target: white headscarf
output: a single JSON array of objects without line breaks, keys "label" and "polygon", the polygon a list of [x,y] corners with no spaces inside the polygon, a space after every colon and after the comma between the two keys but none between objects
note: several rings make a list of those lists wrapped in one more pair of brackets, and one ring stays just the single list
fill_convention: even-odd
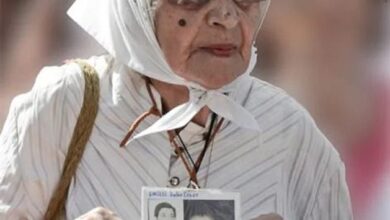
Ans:
[{"label": "white headscarf", "polygon": [[[260,130],[257,122],[251,114],[239,104],[229,97],[223,94],[235,89],[235,85],[241,80],[247,80],[256,63],[256,50],[253,46],[250,63],[245,73],[229,84],[218,90],[208,90],[196,83],[185,80],[173,72],[165,59],[154,32],[154,27],[153,16],[151,12],[150,0],[77,0],[68,11],[68,15],[99,42],[111,55],[121,62],[127,65],[132,69],[146,76],[172,84],[183,85],[189,89],[190,95],[188,102],[176,107],[160,118],[157,122],[134,137],[133,139],[157,132],[176,129],[184,126],[199,112],[202,107],[206,106],[217,114],[233,122],[241,127],[256,130]],[[269,5],[269,0],[262,9],[262,14],[265,15]]]}]

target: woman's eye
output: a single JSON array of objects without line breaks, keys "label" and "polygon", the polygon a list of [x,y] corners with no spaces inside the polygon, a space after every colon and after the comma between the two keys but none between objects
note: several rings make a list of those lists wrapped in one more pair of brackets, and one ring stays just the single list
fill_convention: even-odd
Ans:
[{"label": "woman's eye", "polygon": [[169,0],[169,2],[175,5],[182,6],[186,9],[192,10],[194,9],[198,9],[203,6],[207,4],[210,1],[208,0]]},{"label": "woman's eye", "polygon": [[[180,6],[186,9],[191,10],[195,10],[200,8],[207,4],[211,0],[168,0],[168,2],[174,5]],[[267,0],[233,0],[238,6],[245,9],[249,8],[252,4],[256,4],[261,2],[265,2]]]},{"label": "woman's eye", "polygon": [[234,0],[236,4],[240,7],[244,9],[248,9],[251,5],[259,3],[264,1],[266,0]]}]

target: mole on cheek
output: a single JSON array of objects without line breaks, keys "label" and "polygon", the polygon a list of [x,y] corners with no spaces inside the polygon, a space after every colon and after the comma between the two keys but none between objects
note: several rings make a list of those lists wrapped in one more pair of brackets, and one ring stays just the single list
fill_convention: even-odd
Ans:
[{"label": "mole on cheek", "polygon": [[178,25],[182,27],[186,26],[187,24],[186,20],[182,18],[182,20],[181,18],[178,22]]}]

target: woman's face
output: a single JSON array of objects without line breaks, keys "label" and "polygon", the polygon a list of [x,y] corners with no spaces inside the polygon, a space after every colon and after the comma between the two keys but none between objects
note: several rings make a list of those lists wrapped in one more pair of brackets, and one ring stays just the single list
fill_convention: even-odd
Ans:
[{"label": "woman's face", "polygon": [[169,64],[175,73],[187,80],[195,82],[209,89],[216,89],[231,82],[245,71],[249,63],[251,53],[250,52],[254,35],[261,18],[259,5],[262,0],[240,0],[240,3],[233,0],[158,0],[155,17],[156,23],[156,35],[163,52]]},{"label": "woman's face", "polygon": [[160,220],[175,220],[176,218],[174,210],[171,208],[162,208],[159,212],[157,218],[155,219]]}]

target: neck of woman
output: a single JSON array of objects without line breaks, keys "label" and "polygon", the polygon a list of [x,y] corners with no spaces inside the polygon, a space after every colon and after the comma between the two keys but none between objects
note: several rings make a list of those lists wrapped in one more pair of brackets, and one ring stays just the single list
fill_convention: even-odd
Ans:
[{"label": "neck of woman", "polygon": [[[183,104],[189,100],[189,93],[188,89],[184,86],[166,83],[155,79],[150,79],[152,86],[158,91],[160,95],[162,100],[163,114],[164,114],[179,105]],[[203,107],[194,117],[192,120],[195,123],[201,126],[205,127],[210,110],[206,107]]]}]

